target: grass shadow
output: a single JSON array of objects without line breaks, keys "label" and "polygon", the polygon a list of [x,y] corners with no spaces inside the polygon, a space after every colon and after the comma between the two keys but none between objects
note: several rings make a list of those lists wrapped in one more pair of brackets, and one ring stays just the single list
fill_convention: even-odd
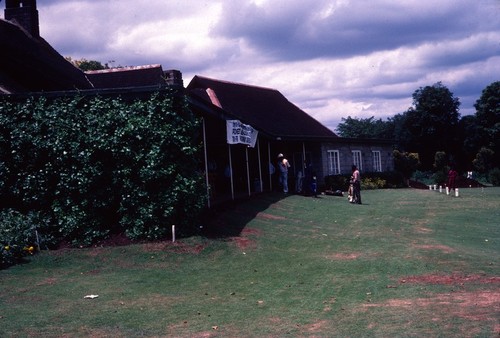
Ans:
[{"label": "grass shadow", "polygon": [[[273,204],[287,197],[281,193],[270,192],[243,198],[242,198],[216,205],[207,211],[203,216],[204,222],[202,227],[201,235],[211,239],[219,238],[223,238],[239,236],[248,223],[256,217],[261,212],[267,209]],[[247,203],[252,199],[258,203]],[[234,215],[230,218],[226,217],[229,215]],[[228,211],[232,211],[230,214]]]}]

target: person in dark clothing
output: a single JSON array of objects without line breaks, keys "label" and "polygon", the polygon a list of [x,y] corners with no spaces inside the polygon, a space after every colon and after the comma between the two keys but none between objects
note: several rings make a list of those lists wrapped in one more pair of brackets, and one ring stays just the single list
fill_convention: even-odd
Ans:
[{"label": "person in dark clothing", "polygon": [[361,193],[360,195],[361,187],[361,179],[359,171],[355,165],[352,165],[352,171],[353,197],[353,201],[352,199],[351,203],[359,204],[363,204],[361,202]]},{"label": "person in dark clothing", "polygon": [[450,169],[448,173],[448,186],[450,190],[455,190],[456,188],[456,179],[458,175],[457,171],[455,171],[454,167],[450,167]]},{"label": "person in dark clothing", "polygon": [[303,164],[305,168],[304,185],[305,186],[304,193],[307,196],[311,196],[317,197],[317,182],[316,173],[311,162]]}]

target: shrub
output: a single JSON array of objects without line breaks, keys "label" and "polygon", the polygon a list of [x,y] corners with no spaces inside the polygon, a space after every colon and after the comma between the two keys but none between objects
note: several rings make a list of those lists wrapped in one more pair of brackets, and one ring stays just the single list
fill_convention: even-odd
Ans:
[{"label": "shrub", "polygon": [[363,178],[361,184],[361,188],[365,190],[379,189],[387,187],[386,186],[386,181],[378,177],[373,177],[375,178]]},{"label": "shrub", "polygon": [[415,172],[420,165],[419,154],[417,153],[399,152],[398,150],[394,150],[393,153],[394,162],[395,170],[402,173],[406,178],[411,177],[412,173]]},{"label": "shrub", "polygon": [[434,183],[444,185],[447,181],[447,175],[445,172],[441,171],[438,171],[433,174],[433,179]]},{"label": "shrub", "polygon": [[[362,188],[365,189],[396,188],[406,187],[404,176],[398,172],[374,172],[372,173],[361,173],[362,181]],[[338,190],[345,191],[348,189],[350,177],[352,175],[330,175],[325,177],[325,183],[326,189],[334,191]]]},{"label": "shrub", "polygon": [[500,186],[500,170],[499,168],[495,168],[490,171],[488,176],[489,180],[490,183],[495,186]]},{"label": "shrub", "polygon": [[336,190],[345,191],[348,189],[349,183],[349,177],[351,176],[341,175],[330,175],[325,177],[325,186],[327,190],[338,191]]},{"label": "shrub", "polygon": [[39,213],[31,212],[24,214],[12,209],[5,209],[0,212],[0,268],[4,268],[20,261],[25,256],[34,254],[42,245],[46,247],[53,243],[53,239],[48,231],[47,220],[42,218]]},{"label": "shrub", "polygon": [[433,178],[433,173],[430,171],[421,171],[417,170],[412,176],[412,179],[416,181],[424,183],[426,185],[430,185],[434,183]]}]

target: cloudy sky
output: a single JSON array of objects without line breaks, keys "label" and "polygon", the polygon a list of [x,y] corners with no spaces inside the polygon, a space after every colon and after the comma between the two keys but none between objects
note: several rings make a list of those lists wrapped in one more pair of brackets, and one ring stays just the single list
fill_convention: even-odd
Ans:
[{"label": "cloudy sky", "polygon": [[77,59],[84,58],[118,66],[161,64],[164,69],[178,69],[182,71],[185,85],[196,75],[278,89],[292,102],[333,130],[343,117],[367,118],[372,116],[384,119],[406,111],[412,104],[411,94],[418,88],[441,81],[462,102],[460,113],[466,115],[475,113],[473,105],[487,85],[500,79],[500,0],[209,0],[137,0],[42,0],[38,2],[41,35],[63,55]]}]

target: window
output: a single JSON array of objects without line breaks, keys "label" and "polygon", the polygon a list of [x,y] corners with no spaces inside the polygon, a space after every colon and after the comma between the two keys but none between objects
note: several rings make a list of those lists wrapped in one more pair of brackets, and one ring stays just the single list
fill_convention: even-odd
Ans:
[{"label": "window", "polygon": [[328,150],[328,169],[329,175],[338,175],[340,174],[340,170],[339,151],[337,150]]},{"label": "window", "polygon": [[352,151],[353,159],[353,163],[361,172],[363,169],[362,164],[362,160],[361,151],[357,150],[353,150],[355,151]]},{"label": "window", "polygon": [[382,171],[381,162],[381,155],[380,151],[372,151],[373,159],[373,171],[376,172],[380,172]]}]

